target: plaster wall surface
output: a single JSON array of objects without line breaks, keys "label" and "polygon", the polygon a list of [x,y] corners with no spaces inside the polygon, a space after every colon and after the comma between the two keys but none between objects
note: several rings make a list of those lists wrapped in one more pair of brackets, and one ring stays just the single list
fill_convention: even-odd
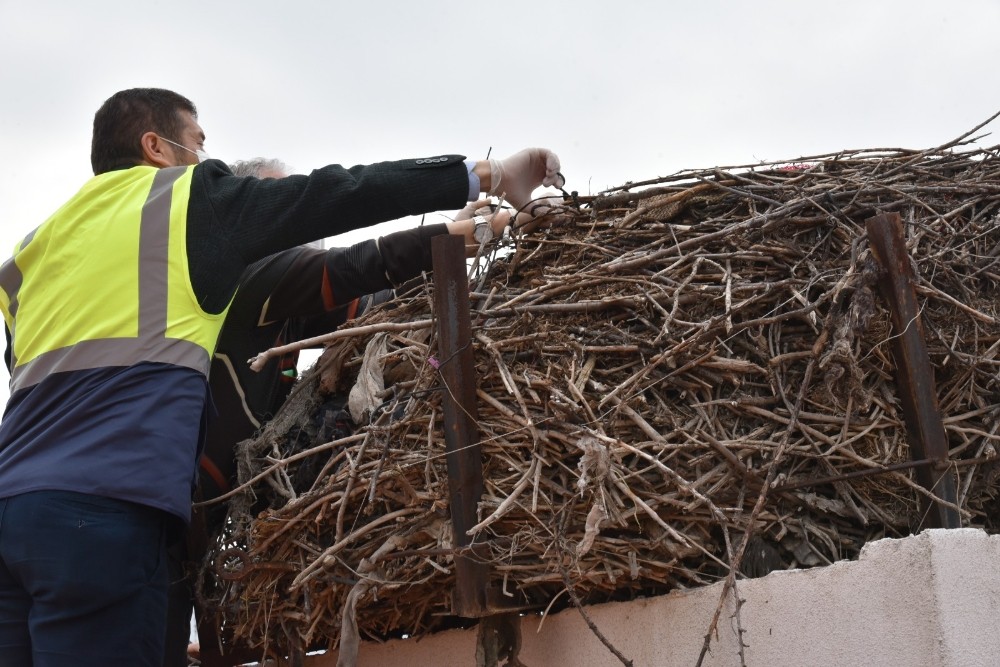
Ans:
[{"label": "plaster wall surface", "polygon": [[[974,529],[928,530],[916,536],[867,544],[857,561],[844,561],[822,568],[776,572],[764,578],[738,581],[736,592],[742,603],[737,622],[735,596],[728,595],[704,666],[739,666],[738,630],[743,631],[745,665],[752,666],[896,665],[910,667],[971,667],[1000,665],[1000,538]],[[636,667],[694,667],[723,590],[722,584],[629,602],[588,606],[585,610],[602,633]],[[570,609],[543,619],[536,615],[521,618],[522,646],[519,659],[528,667],[614,667],[622,664],[592,633],[577,610]],[[358,667],[469,667],[475,665],[476,630],[448,631],[419,639],[362,644]],[[307,667],[334,667],[338,661],[335,653],[307,658]]]}]

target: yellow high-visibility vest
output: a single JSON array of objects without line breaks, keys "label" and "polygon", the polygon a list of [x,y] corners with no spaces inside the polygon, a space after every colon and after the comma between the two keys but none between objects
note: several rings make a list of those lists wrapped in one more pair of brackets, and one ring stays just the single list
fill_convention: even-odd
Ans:
[{"label": "yellow high-visibility vest", "polygon": [[0,307],[12,336],[11,393],[34,385],[53,373],[133,365],[140,362],[157,362],[192,368],[207,376],[211,359],[228,307],[222,313],[210,314],[201,309],[191,285],[186,249],[187,210],[194,166],[161,169],[139,166],[96,176],[48,220],[17,244],[13,257],[0,266]]}]

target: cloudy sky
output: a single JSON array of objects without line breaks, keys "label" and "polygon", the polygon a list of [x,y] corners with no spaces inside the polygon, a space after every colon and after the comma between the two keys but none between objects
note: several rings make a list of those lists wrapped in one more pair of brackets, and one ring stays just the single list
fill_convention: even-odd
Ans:
[{"label": "cloudy sky", "polygon": [[301,173],[329,163],[353,164],[449,152],[500,158],[527,146],[546,145],[560,154],[569,188],[588,193],[685,169],[789,159],[844,149],[880,147],[925,148],[947,142],[1000,110],[1000,1],[974,0],[952,3],[909,0],[813,2],[786,0],[676,2],[672,0],[505,0],[501,2],[285,0],[143,2],[139,0],[0,0],[0,246],[5,257],[18,239],[43,221],[89,177],[89,143],[93,113],[108,96],[122,88],[154,86],[174,89],[196,102],[210,155],[229,161],[261,155],[279,157]]}]

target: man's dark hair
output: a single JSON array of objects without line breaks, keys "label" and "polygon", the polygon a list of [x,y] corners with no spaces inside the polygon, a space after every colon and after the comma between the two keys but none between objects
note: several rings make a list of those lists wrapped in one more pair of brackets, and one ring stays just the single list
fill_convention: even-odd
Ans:
[{"label": "man's dark hair", "polygon": [[180,113],[186,111],[197,118],[196,108],[190,100],[169,90],[152,88],[136,88],[118,92],[108,99],[95,114],[92,139],[91,164],[95,175],[118,169],[134,166],[144,160],[140,140],[144,133],[152,131],[168,139],[177,141],[184,126]]}]

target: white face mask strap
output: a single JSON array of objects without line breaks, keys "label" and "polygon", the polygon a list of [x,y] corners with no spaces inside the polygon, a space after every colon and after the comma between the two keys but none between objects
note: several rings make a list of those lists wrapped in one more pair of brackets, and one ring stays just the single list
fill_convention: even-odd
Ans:
[{"label": "white face mask strap", "polygon": [[198,159],[199,163],[203,162],[210,159],[208,153],[201,149],[197,150],[193,150],[181,144],[161,136],[160,138],[170,144],[176,146],[194,154],[195,154]]}]

